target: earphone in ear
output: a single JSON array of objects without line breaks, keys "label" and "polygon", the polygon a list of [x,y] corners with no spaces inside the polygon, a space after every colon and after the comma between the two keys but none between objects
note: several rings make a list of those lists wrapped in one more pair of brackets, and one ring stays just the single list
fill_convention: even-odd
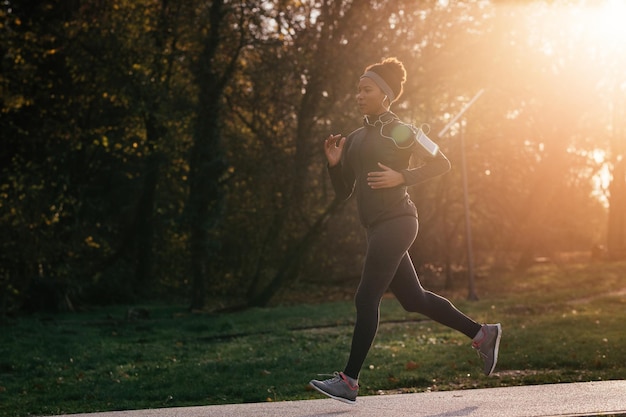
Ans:
[{"label": "earphone in ear", "polygon": [[[387,95],[385,95],[382,101],[382,106],[388,110],[390,109],[391,101],[391,99],[390,101]],[[389,103],[386,107],[385,104],[385,100],[388,100],[389,102]]]}]

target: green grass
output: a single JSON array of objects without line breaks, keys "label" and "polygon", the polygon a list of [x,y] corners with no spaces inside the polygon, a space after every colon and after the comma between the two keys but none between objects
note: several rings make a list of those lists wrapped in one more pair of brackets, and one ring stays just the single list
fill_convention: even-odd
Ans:
[{"label": "green grass", "polygon": [[[354,312],[351,302],[335,302],[326,304],[285,306],[220,315],[190,314],[183,307],[149,306],[150,318],[126,321],[126,307],[109,308],[81,313],[16,318],[0,326],[0,416],[45,415],[112,410],[321,398],[306,387],[309,379],[343,368],[350,343]],[[477,291],[481,299],[476,302],[465,301],[465,289],[444,293],[460,308],[478,321],[502,322],[504,333],[499,364],[493,377],[482,376],[480,362],[464,336],[416,315],[405,314],[393,298],[382,301],[382,324],[361,376],[361,395],[374,395],[380,392],[412,392],[564,382],[619,379],[624,377],[626,334],[623,330],[626,314],[626,263],[571,265],[560,268],[550,265],[538,266],[522,274],[508,273],[477,278]]]}]

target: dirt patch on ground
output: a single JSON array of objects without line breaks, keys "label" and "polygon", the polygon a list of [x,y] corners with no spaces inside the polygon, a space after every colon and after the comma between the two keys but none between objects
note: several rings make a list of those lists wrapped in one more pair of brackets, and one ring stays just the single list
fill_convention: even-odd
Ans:
[{"label": "dirt patch on ground", "polygon": [[618,290],[607,293],[602,294],[589,297],[582,298],[570,301],[569,304],[577,305],[586,304],[602,298],[610,297],[615,298],[622,298],[626,300],[626,287]]}]

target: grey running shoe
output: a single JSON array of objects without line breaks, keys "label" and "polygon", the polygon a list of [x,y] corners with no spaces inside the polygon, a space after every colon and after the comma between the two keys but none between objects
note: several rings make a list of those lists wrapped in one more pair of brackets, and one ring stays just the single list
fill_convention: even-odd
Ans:
[{"label": "grey running shoe", "polygon": [[350,404],[355,404],[359,388],[358,384],[352,385],[347,378],[342,372],[335,372],[334,377],[323,381],[315,380],[310,381],[310,385],[319,392],[331,398]]},{"label": "grey running shoe", "polygon": [[493,372],[497,364],[499,347],[502,332],[500,323],[496,324],[487,324],[483,325],[478,335],[474,339],[471,346],[477,351],[484,364],[484,374],[488,376]]}]

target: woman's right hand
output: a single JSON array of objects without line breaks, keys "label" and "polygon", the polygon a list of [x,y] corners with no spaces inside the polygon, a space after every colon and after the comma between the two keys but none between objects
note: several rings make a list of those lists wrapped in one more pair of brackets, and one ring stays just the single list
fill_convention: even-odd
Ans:
[{"label": "woman's right hand", "polygon": [[324,151],[330,167],[337,165],[340,161],[346,139],[341,134],[335,135],[330,134],[324,143]]}]

